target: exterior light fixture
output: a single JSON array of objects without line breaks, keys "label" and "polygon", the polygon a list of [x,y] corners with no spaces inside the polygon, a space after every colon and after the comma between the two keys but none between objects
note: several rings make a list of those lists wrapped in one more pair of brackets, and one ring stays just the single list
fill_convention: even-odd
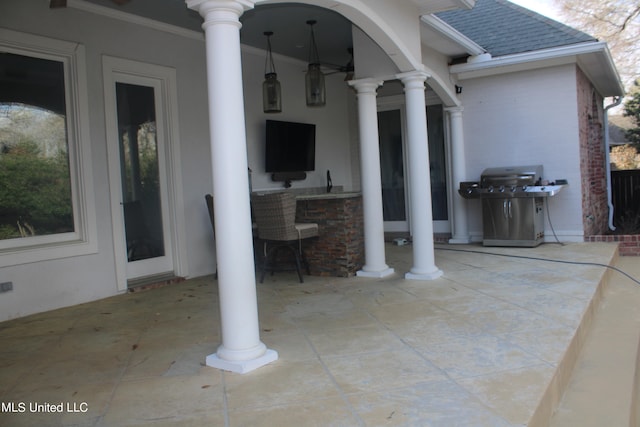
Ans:
[{"label": "exterior light fixture", "polygon": [[282,111],[281,86],[279,81],[278,81],[273,59],[270,38],[274,33],[270,31],[264,32],[264,34],[267,38],[267,55],[265,61],[265,79],[262,86],[263,96],[263,111],[266,113],[278,113]]},{"label": "exterior light fixture", "polygon": [[308,69],[305,77],[306,89],[306,102],[307,106],[317,107],[326,105],[326,97],[324,75],[321,70],[321,66],[318,53],[313,27],[317,21],[313,20],[305,21],[310,27],[310,45]]}]

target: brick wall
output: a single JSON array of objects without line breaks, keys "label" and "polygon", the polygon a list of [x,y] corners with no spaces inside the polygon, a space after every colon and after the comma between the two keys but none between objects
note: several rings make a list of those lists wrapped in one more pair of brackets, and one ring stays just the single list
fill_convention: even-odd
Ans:
[{"label": "brick wall", "polygon": [[593,235],[585,238],[586,241],[591,242],[605,242],[618,243],[619,253],[622,256],[640,256],[640,235]]},{"label": "brick wall", "polygon": [[580,69],[576,67],[577,73],[577,85],[580,150],[580,163],[583,217],[583,228],[585,237],[603,234],[607,230],[608,218],[607,189],[606,182],[606,162],[603,131],[604,125],[603,99],[597,92],[587,78]]},{"label": "brick wall", "polygon": [[311,275],[326,276],[351,277],[364,265],[364,230],[362,196],[344,198],[326,198],[307,200],[297,200],[296,220],[300,222],[310,222],[317,223],[319,227],[319,237],[305,240],[303,244],[304,251],[310,267]]}]

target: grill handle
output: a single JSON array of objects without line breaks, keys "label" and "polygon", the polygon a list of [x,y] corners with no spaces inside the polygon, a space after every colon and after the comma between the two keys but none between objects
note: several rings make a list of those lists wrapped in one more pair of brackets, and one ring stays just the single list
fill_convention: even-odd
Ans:
[{"label": "grill handle", "polygon": [[511,199],[505,199],[503,202],[503,216],[505,219],[509,219],[513,218],[512,203]]}]

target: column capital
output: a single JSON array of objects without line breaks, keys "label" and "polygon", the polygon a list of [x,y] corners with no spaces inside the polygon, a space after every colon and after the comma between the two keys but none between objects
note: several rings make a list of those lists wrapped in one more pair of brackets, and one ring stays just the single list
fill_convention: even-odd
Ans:
[{"label": "column capital", "polygon": [[454,106],[450,107],[445,107],[444,110],[452,115],[456,114],[456,113],[460,114],[464,111],[464,107],[462,106]]},{"label": "column capital", "polygon": [[453,113],[458,112],[462,112],[464,111],[464,107],[461,105],[456,105],[452,107],[444,107],[444,111],[448,111]]},{"label": "column capital", "polygon": [[253,9],[255,4],[255,0],[185,0],[187,7],[198,12],[204,19],[203,28],[215,24],[229,24],[234,25],[240,28],[241,24],[238,19],[246,10]]},{"label": "column capital", "polygon": [[424,90],[424,84],[429,77],[430,79],[431,75],[425,71],[417,70],[412,71],[398,74],[395,77],[401,80],[405,87],[405,89],[409,88],[413,88],[413,89],[422,87]]},{"label": "column capital", "polygon": [[352,80],[348,82],[349,86],[354,87],[358,94],[363,93],[375,93],[377,88],[384,84],[384,80],[379,80],[372,78],[363,78],[365,79]]}]

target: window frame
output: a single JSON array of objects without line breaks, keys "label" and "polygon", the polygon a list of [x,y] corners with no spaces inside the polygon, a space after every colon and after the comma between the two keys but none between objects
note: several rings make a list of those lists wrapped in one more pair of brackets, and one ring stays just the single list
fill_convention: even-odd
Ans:
[{"label": "window frame", "polygon": [[52,39],[0,28],[0,51],[9,53],[62,62],[64,68],[65,98],[67,137],[74,225],[74,232],[0,240],[0,267],[92,254],[98,252],[96,218],[93,179],[91,171],[92,159],[91,155],[89,122],[85,48],[82,44]]}]

